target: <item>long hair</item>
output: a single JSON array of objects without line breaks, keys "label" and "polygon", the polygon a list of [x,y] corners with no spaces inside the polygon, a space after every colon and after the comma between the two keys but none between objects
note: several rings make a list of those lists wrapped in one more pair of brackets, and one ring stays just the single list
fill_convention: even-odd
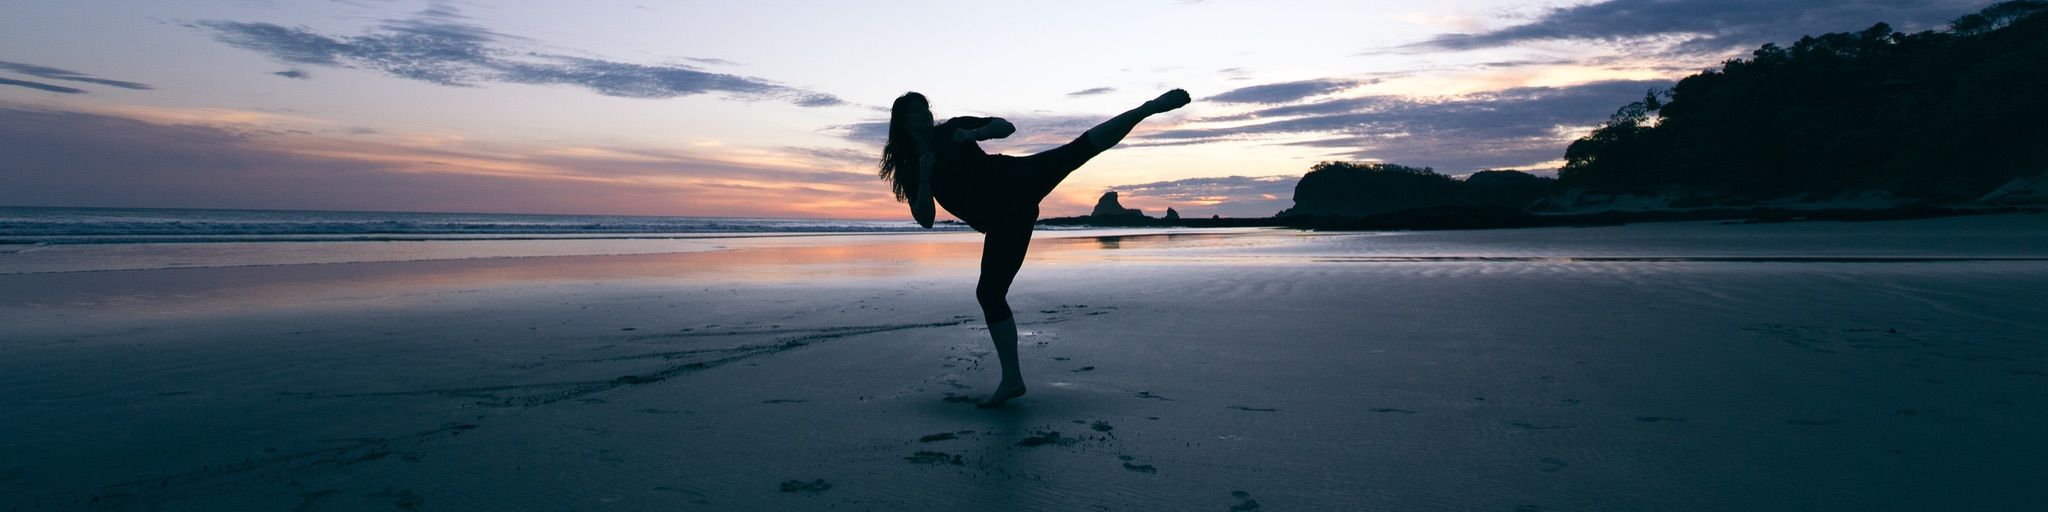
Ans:
[{"label": "long hair", "polygon": [[[930,130],[928,101],[921,93],[909,92],[895,99],[891,111],[888,138],[883,150],[878,177],[891,182],[895,197],[899,202],[913,199],[918,192],[918,163],[923,150],[911,130]],[[912,126],[922,123],[926,126]]]}]

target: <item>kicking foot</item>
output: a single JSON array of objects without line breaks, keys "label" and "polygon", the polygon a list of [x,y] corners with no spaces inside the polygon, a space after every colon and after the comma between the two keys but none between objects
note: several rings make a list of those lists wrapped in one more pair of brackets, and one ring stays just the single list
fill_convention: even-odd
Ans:
[{"label": "kicking foot", "polygon": [[1006,383],[997,387],[997,389],[987,400],[977,404],[976,407],[985,409],[1001,407],[1007,401],[1021,396],[1025,394],[1027,390],[1025,386],[1018,384],[1013,385]]},{"label": "kicking foot", "polygon": [[1190,103],[1191,99],[1188,93],[1182,89],[1173,89],[1152,100],[1146,102],[1143,106],[1147,111],[1156,114],[1177,109]]}]

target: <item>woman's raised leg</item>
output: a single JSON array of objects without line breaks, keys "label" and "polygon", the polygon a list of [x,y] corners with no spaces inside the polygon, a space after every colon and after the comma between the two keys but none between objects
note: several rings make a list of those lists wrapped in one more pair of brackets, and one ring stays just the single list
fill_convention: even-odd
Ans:
[{"label": "woman's raised leg", "polygon": [[1173,110],[1188,104],[1191,100],[1187,92],[1181,89],[1174,89],[1138,107],[1120,114],[1088,130],[1086,135],[1099,151],[1108,149],[1116,144],[1133,130],[1138,123],[1148,116]]},{"label": "woman's raised leg", "polygon": [[1136,108],[1118,115],[1090,129],[1075,141],[1047,151],[1018,158],[1020,167],[1029,170],[1026,174],[1034,176],[1036,181],[1027,187],[1041,199],[1049,194],[1070,174],[1098,154],[1112,147],[1132,131],[1139,122],[1151,115],[1176,109],[1191,101],[1185,91],[1176,88]]},{"label": "woman's raised leg", "polygon": [[1022,381],[1017,350],[1018,334],[1014,316],[1007,303],[1006,295],[1025,258],[1032,231],[1030,224],[1019,227],[991,229],[985,236],[980,275],[976,290],[976,297],[984,312],[1001,366],[1001,381],[989,398],[976,406],[984,408],[1000,407],[1005,401],[1024,395],[1027,390]]}]

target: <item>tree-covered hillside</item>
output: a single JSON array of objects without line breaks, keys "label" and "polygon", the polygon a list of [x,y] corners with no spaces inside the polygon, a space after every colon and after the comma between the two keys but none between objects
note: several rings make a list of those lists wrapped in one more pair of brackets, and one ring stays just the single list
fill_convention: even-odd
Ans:
[{"label": "tree-covered hillside", "polygon": [[1621,108],[1607,124],[1569,146],[1560,183],[1602,193],[1674,193],[1714,199],[1757,200],[1792,196],[1813,198],[1872,190],[1919,200],[1955,200],[1976,197],[2016,177],[2048,170],[2048,37],[2048,1],[2022,0],[2000,3],[1954,21],[1947,30],[1905,34],[1881,23],[1862,31],[1805,37],[1787,48],[1767,43],[1749,58],[1726,61],[1721,69],[1689,76],[1672,88]]}]

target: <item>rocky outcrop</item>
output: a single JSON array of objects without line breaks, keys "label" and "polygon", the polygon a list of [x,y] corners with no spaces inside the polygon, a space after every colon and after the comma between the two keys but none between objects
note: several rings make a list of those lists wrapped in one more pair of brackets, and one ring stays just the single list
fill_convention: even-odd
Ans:
[{"label": "rocky outcrop", "polygon": [[1166,220],[1179,220],[1180,216],[1178,212],[1173,208],[1169,207],[1166,211],[1164,218]]},{"label": "rocky outcrop", "polygon": [[1557,191],[1556,180],[1517,171],[1482,171],[1460,180],[1435,172],[1432,168],[1417,168],[1385,163],[1324,162],[1316,164],[1297,184],[1294,193],[1294,207],[1279,213],[1282,217],[1295,215],[1361,217],[1417,209],[1447,207],[1521,208]]},{"label": "rocky outcrop", "polygon": [[1144,213],[1140,209],[1124,208],[1118,201],[1118,194],[1114,191],[1107,191],[1098,201],[1091,214],[1094,217],[1142,217]]}]

